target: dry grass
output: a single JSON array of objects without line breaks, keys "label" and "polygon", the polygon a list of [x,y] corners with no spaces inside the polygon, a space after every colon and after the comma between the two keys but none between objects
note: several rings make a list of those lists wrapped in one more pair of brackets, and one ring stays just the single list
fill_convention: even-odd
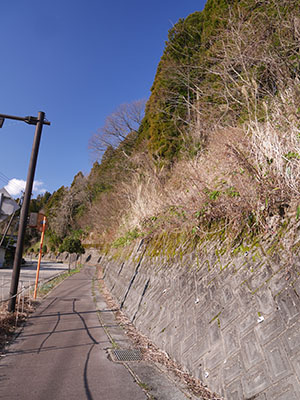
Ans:
[{"label": "dry grass", "polygon": [[171,170],[164,170],[149,160],[145,154],[139,156],[139,166],[130,183],[125,184],[119,189],[119,194],[127,205],[124,209],[123,218],[120,213],[116,223],[122,222],[115,234],[121,237],[127,231],[137,228],[147,234],[151,231],[171,231],[182,230],[202,234],[212,222],[221,220],[229,225],[234,236],[244,229],[254,232],[264,232],[270,229],[271,217],[282,218],[282,206],[287,207],[298,197],[300,172],[300,147],[299,130],[294,119],[296,104],[283,96],[277,103],[277,108],[272,104],[274,112],[265,124],[248,124],[248,129],[229,128],[216,130],[209,135],[205,150],[193,159],[183,159],[174,164]]},{"label": "dry grass", "polygon": [[[98,242],[100,237],[106,242],[110,242],[114,239],[119,223],[124,212],[127,208],[127,204],[124,198],[120,194],[120,190],[116,187],[113,191],[101,194],[98,199],[89,205],[89,210],[78,220],[79,226],[85,227],[89,226],[92,235]],[[87,238],[87,242],[91,239]]]},{"label": "dry grass", "polygon": [[13,313],[9,313],[7,310],[8,304],[9,303],[5,302],[0,303],[0,353],[4,350],[6,345],[8,345],[14,338],[17,328],[23,325],[27,318],[29,314],[34,311],[35,305],[29,297],[25,297],[23,307],[17,304],[17,311]]},{"label": "dry grass", "polygon": [[266,122],[260,123],[255,120],[245,126],[251,137],[253,158],[260,171],[260,176],[272,176],[276,183],[282,190],[289,191],[291,195],[298,196],[300,192],[299,186],[300,176],[300,139],[299,116],[299,95],[297,87],[291,87],[280,94],[282,95],[273,98],[269,105],[265,104]]},{"label": "dry grass", "polygon": [[[121,228],[118,233],[122,235],[126,231],[137,227],[142,230],[150,224],[158,230],[200,230],[211,221],[226,220],[240,228],[242,219],[251,213],[259,214],[261,205],[265,200],[265,194],[263,190],[259,174],[249,160],[250,148],[249,141],[242,130],[234,128],[212,132],[207,143],[206,150],[193,159],[178,161],[170,171],[159,169],[144,156],[143,168],[135,173],[130,184],[123,185],[122,192],[129,205]],[[156,220],[160,221],[159,226]]]},{"label": "dry grass", "polygon": [[299,197],[300,162],[300,131],[298,121],[298,89],[291,87],[272,99],[265,106],[265,119],[260,122],[255,117],[242,128],[215,129],[208,134],[204,150],[192,159],[182,159],[173,164],[171,168],[161,168],[158,162],[154,162],[144,153],[136,154],[131,161],[135,168],[127,181],[119,183],[112,192],[104,193],[91,207],[90,211],[84,218],[84,224],[92,226],[93,231],[101,235],[101,241],[110,242],[136,228],[146,234],[150,232],[183,230],[200,234],[206,231],[209,223],[221,220],[229,225],[234,236],[244,229],[262,232],[270,230],[270,218],[282,218],[282,206],[287,207]]}]

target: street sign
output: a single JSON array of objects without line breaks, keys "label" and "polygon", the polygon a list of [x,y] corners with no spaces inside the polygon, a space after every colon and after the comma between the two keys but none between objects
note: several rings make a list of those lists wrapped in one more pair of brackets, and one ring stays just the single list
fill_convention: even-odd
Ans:
[{"label": "street sign", "polygon": [[30,213],[29,217],[28,226],[31,228],[37,228],[38,222],[37,223],[38,219],[38,213]]},{"label": "street sign", "polygon": [[20,208],[16,201],[14,200],[4,188],[3,188],[1,189],[0,190],[0,222],[5,220],[16,211]]},{"label": "street sign", "polygon": [[[45,215],[42,213],[30,213],[28,225],[30,228],[34,228],[38,230],[40,232],[42,232],[43,228],[44,220],[43,222]],[[46,219],[45,228],[46,230],[48,227],[48,222]]]},{"label": "street sign", "polygon": [[46,231],[48,227],[48,223],[47,218],[45,222],[44,223],[44,219],[45,215],[41,213],[38,213],[37,226],[37,230],[40,232],[44,231],[43,230],[43,226],[45,223],[45,229]]}]

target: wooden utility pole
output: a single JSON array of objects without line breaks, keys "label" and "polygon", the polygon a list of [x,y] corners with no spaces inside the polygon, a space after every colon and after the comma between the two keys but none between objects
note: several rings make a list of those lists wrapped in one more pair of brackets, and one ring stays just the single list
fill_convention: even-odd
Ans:
[{"label": "wooden utility pole", "polygon": [[13,267],[12,279],[10,289],[10,298],[8,306],[8,312],[15,312],[16,299],[19,280],[21,265],[24,242],[29,207],[33,184],[39,147],[43,125],[50,125],[50,121],[45,121],[45,112],[39,112],[37,118],[33,117],[25,117],[25,118],[0,114],[0,118],[4,118],[21,120],[29,124],[36,125],[35,133],[32,150],[29,166],[27,178],[23,205],[21,211],[20,220],[16,250]]}]

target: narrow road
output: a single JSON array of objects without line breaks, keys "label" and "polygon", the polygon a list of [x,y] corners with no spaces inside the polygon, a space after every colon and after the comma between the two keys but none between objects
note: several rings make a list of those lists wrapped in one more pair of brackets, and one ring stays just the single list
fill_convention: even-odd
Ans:
[{"label": "narrow road", "polygon": [[[39,276],[39,282],[46,280],[60,273],[62,273],[68,270],[68,265],[66,264],[49,261],[42,261],[41,264]],[[33,261],[27,260],[25,265],[22,265],[20,273],[19,286],[19,290],[21,290],[22,286],[27,287],[34,284],[36,275],[37,265],[37,261]],[[12,272],[12,268],[0,268],[0,300],[8,299],[9,295]]]},{"label": "narrow road", "polygon": [[91,266],[86,266],[78,273],[71,276],[54,289],[28,320],[25,326],[13,344],[9,346],[6,353],[0,357],[0,399],[19,400],[83,400],[143,400],[147,399],[162,400],[186,400],[192,398],[182,387],[178,387],[168,373],[164,372],[156,365],[147,361],[114,362],[108,354],[115,347],[126,352],[134,350],[133,345],[122,329],[115,320],[114,310],[109,309],[101,294],[97,289],[97,282],[94,278],[96,270]]},{"label": "narrow road", "polygon": [[128,371],[123,365],[109,361],[105,350],[112,347],[103,327],[100,326],[95,305],[92,298],[92,278],[95,271],[94,267],[86,267],[79,273],[70,277],[54,290],[29,320],[25,328],[14,344],[10,346],[8,353],[2,359],[0,363],[0,382],[1,388],[0,399],[39,400],[93,399],[114,400],[145,400],[146,396],[142,389],[136,384]]}]

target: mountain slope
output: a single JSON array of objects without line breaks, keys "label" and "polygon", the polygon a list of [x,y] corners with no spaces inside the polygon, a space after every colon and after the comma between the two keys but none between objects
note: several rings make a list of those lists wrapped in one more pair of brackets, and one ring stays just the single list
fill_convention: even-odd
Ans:
[{"label": "mountain slope", "polygon": [[[226,234],[231,235],[233,242],[243,235],[262,233],[269,229],[278,229],[284,221],[286,209],[292,210],[298,219],[300,213],[298,204],[300,171],[299,78],[300,2],[295,0],[247,0],[242,1],[208,0],[203,12],[196,12],[181,20],[170,30],[164,53],[161,59],[146,107],[144,119],[137,133],[133,132],[116,149],[108,148],[100,164],[96,162],[89,176],[81,178],[80,190],[76,192],[75,187],[61,189],[62,195],[56,193],[48,209],[51,228],[62,238],[73,230],[84,229],[89,236],[86,241],[92,243],[111,243],[120,237],[119,243],[126,243],[139,235],[146,236],[169,232],[184,232],[189,235],[200,237],[203,233],[226,228]],[[63,224],[65,232],[60,232],[54,219],[52,203],[59,209],[66,211],[67,221]]]}]

